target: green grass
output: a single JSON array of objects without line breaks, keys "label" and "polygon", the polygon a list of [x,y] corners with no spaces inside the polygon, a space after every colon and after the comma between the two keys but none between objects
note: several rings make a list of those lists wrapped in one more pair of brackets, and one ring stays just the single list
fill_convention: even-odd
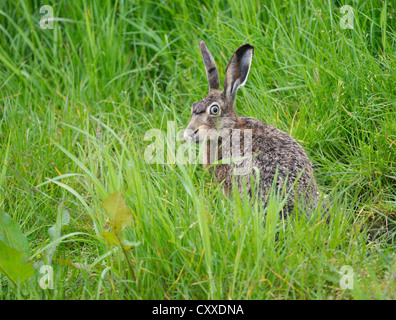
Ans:
[{"label": "green grass", "polygon": [[[56,18],[52,30],[39,28],[41,1],[0,1],[0,210],[7,212],[21,227],[30,242],[30,259],[35,262],[48,259],[48,248],[52,245],[48,232],[62,210],[70,212],[71,222],[62,228],[62,237],[52,261],[54,272],[54,289],[42,290],[38,284],[39,271],[21,288],[15,288],[0,274],[0,298],[8,299],[396,299],[396,2],[388,0],[346,1],[205,1],[60,1],[51,3]],[[212,176],[199,165],[149,164],[143,159],[144,151],[151,142],[143,140],[147,130],[157,128],[166,133],[168,121],[175,121],[179,131],[188,125],[191,104],[206,95],[207,83],[198,44],[199,39],[205,40],[215,59],[222,79],[228,60],[237,46],[248,42],[256,47],[248,83],[238,94],[236,108],[239,115],[255,117],[288,133],[300,142],[314,164],[318,184],[332,201],[332,221],[327,225],[319,211],[309,220],[297,212],[287,221],[278,221],[279,203],[273,195],[267,213],[253,200],[242,199],[235,193],[230,199],[224,195]],[[124,232],[127,240],[141,243],[127,254],[136,276],[135,282],[120,247],[107,245],[100,235],[107,223],[102,201],[116,190],[121,190],[133,214],[133,224]],[[354,29],[342,29],[340,8],[345,3],[355,8]],[[339,271],[346,264],[354,269],[354,289],[341,290]]]}]

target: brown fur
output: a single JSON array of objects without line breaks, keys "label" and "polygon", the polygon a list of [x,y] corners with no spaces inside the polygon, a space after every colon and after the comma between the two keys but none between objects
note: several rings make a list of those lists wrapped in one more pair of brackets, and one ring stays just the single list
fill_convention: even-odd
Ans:
[{"label": "brown fur", "polygon": [[[286,183],[286,190],[289,194],[284,213],[290,213],[293,209],[295,200],[303,199],[302,203],[307,207],[308,214],[320,203],[320,194],[315,181],[311,164],[304,150],[295,139],[275,127],[253,118],[244,118],[238,117],[234,109],[234,102],[237,91],[246,81],[253,55],[253,47],[247,44],[238,48],[227,66],[223,92],[218,90],[219,78],[214,60],[205,44],[201,40],[200,45],[209,83],[209,93],[205,98],[193,104],[190,123],[186,129],[185,138],[199,143],[206,137],[201,137],[200,131],[215,129],[219,132],[223,129],[239,129],[241,133],[240,142],[242,152],[250,145],[244,145],[244,136],[250,129],[252,133],[251,147],[253,152],[252,165],[258,169],[260,173],[258,194],[266,204],[268,192],[273,184],[275,175],[277,174],[276,186],[280,188]],[[236,184],[241,195],[245,191],[252,196],[252,180],[247,176],[236,176],[232,173],[236,163],[227,163],[225,164],[217,164],[214,169],[217,180],[221,183],[225,192],[229,195]],[[218,147],[211,151],[209,147],[206,156],[208,165],[212,164],[214,160],[212,152],[216,151],[219,160],[223,160],[223,149],[226,136],[220,137],[208,134],[208,143],[216,142]],[[216,104],[220,109],[220,113],[216,115],[210,114],[210,107]],[[252,170],[253,178],[258,179],[256,172]]]}]

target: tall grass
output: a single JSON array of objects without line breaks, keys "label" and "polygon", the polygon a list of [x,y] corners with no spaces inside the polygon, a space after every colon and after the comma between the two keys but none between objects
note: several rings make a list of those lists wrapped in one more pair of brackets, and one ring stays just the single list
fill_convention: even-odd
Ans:
[{"label": "tall grass", "polygon": [[[51,4],[56,18],[51,29],[40,29],[40,1],[0,1],[0,209],[9,213],[29,238],[32,261],[46,260],[46,249],[52,245],[47,230],[55,223],[58,213],[67,210],[71,216],[71,223],[62,229],[62,237],[52,261],[55,283],[54,289],[42,290],[38,284],[39,271],[24,290],[18,291],[0,274],[0,296],[4,299],[301,299],[396,298],[395,216],[396,212],[396,3],[392,1],[244,1],[58,1]],[[211,174],[200,165],[148,164],[142,155],[150,142],[143,139],[147,130],[156,128],[166,132],[168,121],[174,121],[180,130],[188,124],[191,103],[205,97],[207,85],[198,45],[199,39],[204,39],[215,58],[222,78],[228,61],[236,47],[249,41],[256,48],[248,83],[238,94],[236,109],[241,116],[252,116],[277,127],[296,138],[308,152],[320,187],[332,199],[331,218],[329,225],[318,211],[310,220],[296,210],[295,215],[286,221],[278,220],[280,205],[274,194],[266,211],[256,201],[234,194],[229,198],[225,196]],[[137,276],[134,281],[121,248],[108,245],[100,235],[106,225],[106,215],[101,205],[106,196],[120,189],[133,213],[133,225],[125,231],[127,240],[141,243],[127,254]],[[340,7],[345,4],[353,5],[355,14],[354,29],[342,29]],[[343,265],[351,266],[355,273],[353,289],[342,290],[340,270]]]}]

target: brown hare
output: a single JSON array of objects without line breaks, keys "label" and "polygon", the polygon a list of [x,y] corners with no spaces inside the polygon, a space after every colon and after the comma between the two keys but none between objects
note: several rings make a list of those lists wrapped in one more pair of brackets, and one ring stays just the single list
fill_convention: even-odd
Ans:
[{"label": "brown hare", "polygon": [[[205,98],[193,104],[190,122],[184,133],[185,140],[200,143],[205,142],[211,145],[206,148],[204,162],[207,166],[217,162],[212,168],[218,181],[222,184],[224,190],[228,195],[236,184],[241,195],[246,191],[248,195],[252,195],[253,184],[258,185],[257,190],[264,204],[266,204],[268,193],[276,178],[275,185],[289,195],[282,213],[286,215],[294,210],[294,202],[297,200],[305,206],[307,215],[315,209],[321,201],[319,191],[316,185],[311,164],[304,150],[295,139],[273,126],[256,119],[248,117],[238,117],[234,108],[235,100],[238,89],[245,85],[249,72],[255,48],[249,44],[245,44],[236,49],[226,68],[226,73],[223,87],[223,91],[219,91],[220,81],[216,64],[205,43],[200,40],[200,48],[206,70],[207,79],[209,84],[209,93]],[[223,161],[230,158],[230,149],[236,148],[241,151],[239,160],[231,161]],[[237,168],[249,169],[243,173],[235,172]]]}]

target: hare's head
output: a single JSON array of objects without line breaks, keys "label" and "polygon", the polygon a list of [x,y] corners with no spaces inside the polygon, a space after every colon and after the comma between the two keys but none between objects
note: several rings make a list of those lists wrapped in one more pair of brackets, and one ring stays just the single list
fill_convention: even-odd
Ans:
[{"label": "hare's head", "polygon": [[246,44],[238,47],[230,60],[226,68],[226,73],[223,87],[223,91],[219,91],[220,81],[217,67],[213,58],[204,42],[200,40],[200,48],[206,70],[207,79],[209,84],[209,93],[205,98],[192,104],[192,111],[191,120],[184,133],[185,140],[190,141],[201,142],[206,138],[216,138],[217,132],[223,129],[227,129],[238,128],[238,118],[234,109],[234,102],[238,89],[244,85],[247,79],[251,64],[254,50],[253,46]]}]

